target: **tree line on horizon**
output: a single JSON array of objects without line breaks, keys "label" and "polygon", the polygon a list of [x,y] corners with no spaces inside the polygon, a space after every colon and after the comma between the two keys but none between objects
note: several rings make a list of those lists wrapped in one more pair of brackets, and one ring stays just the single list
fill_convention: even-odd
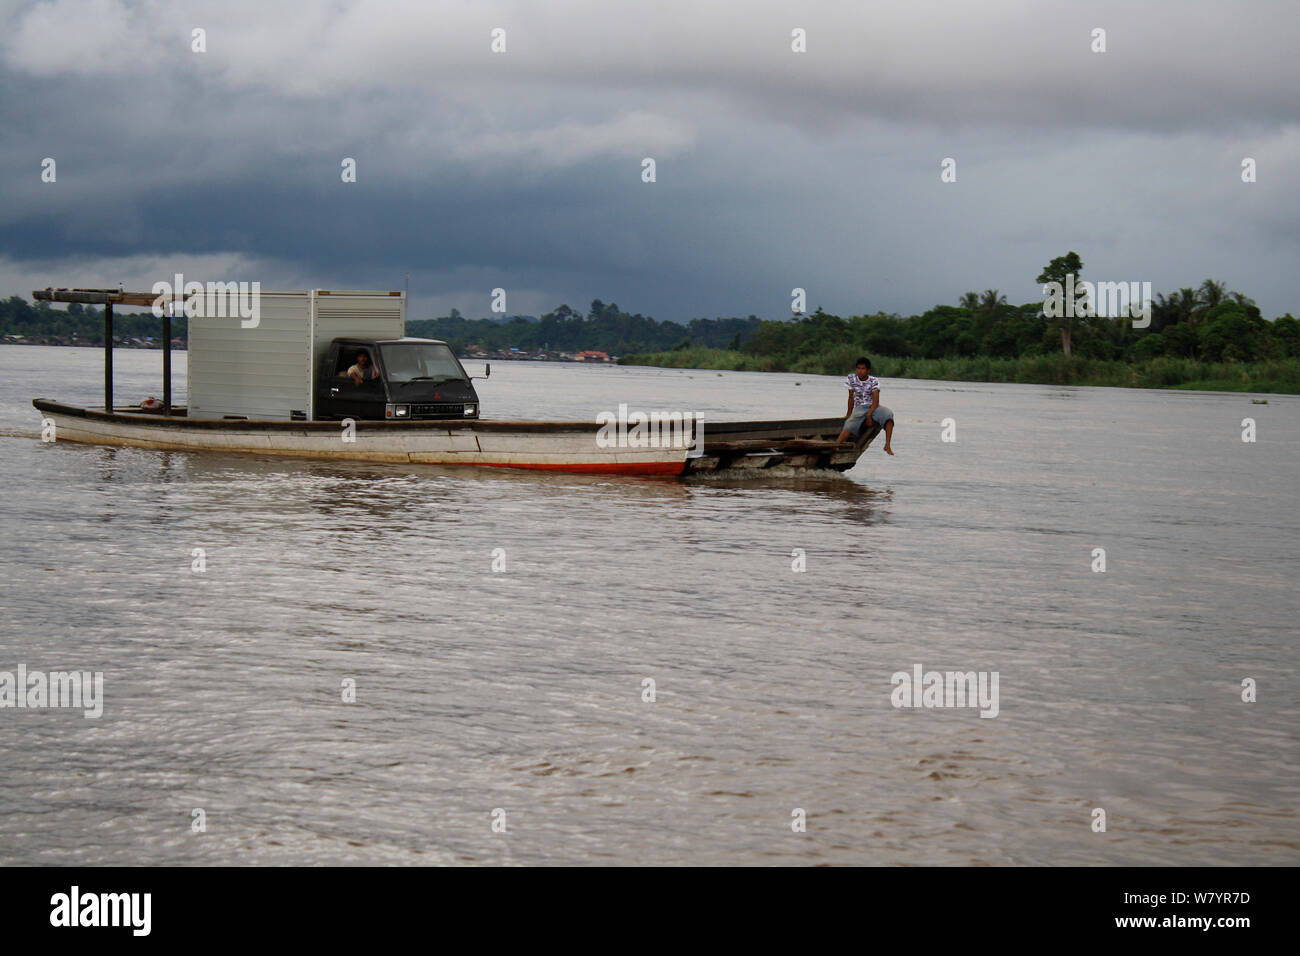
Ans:
[{"label": "tree line on horizon", "polygon": [[[977,357],[1012,358],[1065,353],[1087,359],[1144,362],[1161,356],[1219,362],[1247,362],[1300,357],[1300,322],[1289,313],[1269,322],[1250,298],[1209,277],[1197,286],[1155,295],[1151,303],[1149,327],[1134,328],[1130,317],[1047,318],[1042,300],[1012,306],[998,289],[966,292],[955,305],[939,305],[916,316],[880,312],[843,317],[817,309],[814,313],[778,320],[744,317],[694,319],[685,325],[622,311],[617,304],[594,300],[585,315],[564,303],[539,319],[470,319],[453,309],[448,316],[407,321],[407,334],[443,339],[461,353],[471,348],[570,351],[594,349],[621,356],[705,348],[727,350],[774,360],[778,366],[848,346],[871,355],[931,359]],[[102,310],[73,304],[62,310],[14,296],[0,302],[0,333],[55,338],[102,345]],[[124,337],[161,336],[161,321],[149,313],[115,313],[115,334]],[[1082,280],[1082,261],[1076,252],[1051,260],[1036,281]],[[186,339],[187,321],[179,315],[173,322],[173,335]]]}]

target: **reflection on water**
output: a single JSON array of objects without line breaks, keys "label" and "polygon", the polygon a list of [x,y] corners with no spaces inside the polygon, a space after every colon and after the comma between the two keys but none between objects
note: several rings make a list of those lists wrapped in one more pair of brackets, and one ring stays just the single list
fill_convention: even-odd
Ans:
[{"label": "reflection on water", "polygon": [[[851,473],[625,478],[41,445],[29,403],[50,368],[71,384],[64,400],[93,400],[97,352],[0,348],[0,462],[14,542],[0,553],[6,617],[0,628],[0,669],[74,667],[105,672],[105,716],[93,722],[66,711],[2,710],[0,850],[10,863],[436,863],[1277,864],[1300,860],[1296,778],[1280,755],[1296,751],[1296,513],[1300,400],[1280,396],[1256,407],[1244,396],[889,381],[897,457],[872,449]],[[719,419],[833,415],[844,406],[838,379],[496,363],[483,400],[494,416],[577,418],[624,401],[660,408],[668,394]],[[958,710],[894,710],[889,676],[921,666],[1001,673],[999,717]],[[119,389],[156,388],[148,354],[119,355]],[[1259,419],[1259,442],[1243,446],[1237,425],[1246,413]],[[207,808],[209,832],[190,836],[191,808]],[[1267,690],[1251,705],[1239,699],[1244,676]],[[509,835],[492,834],[490,812],[506,809]],[[1108,810],[1108,834],[1090,832],[1095,806]],[[790,833],[793,807],[807,810],[808,833]],[[940,442],[940,421],[955,418],[958,442]],[[1094,548],[1106,549],[1107,572],[1091,572]],[[355,681],[356,703],[342,702],[343,681]]]}]

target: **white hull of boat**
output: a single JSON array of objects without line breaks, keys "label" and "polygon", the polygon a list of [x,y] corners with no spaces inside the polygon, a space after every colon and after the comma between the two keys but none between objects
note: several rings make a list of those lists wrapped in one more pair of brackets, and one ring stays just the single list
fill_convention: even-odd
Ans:
[{"label": "white hull of boat", "polygon": [[731,470],[755,471],[779,465],[843,470],[853,465],[871,439],[836,448],[823,437],[838,428],[838,420],[767,423],[706,423],[703,454],[692,457],[686,447],[639,448],[603,447],[597,442],[598,425],[578,422],[424,421],[394,422],[357,421],[349,430],[340,422],[301,422],[200,419],[118,410],[111,414],[40,399],[32,403],[53,426],[56,441],[192,452],[215,452],[394,463],[502,467],[600,474],[677,475],[700,471]]}]

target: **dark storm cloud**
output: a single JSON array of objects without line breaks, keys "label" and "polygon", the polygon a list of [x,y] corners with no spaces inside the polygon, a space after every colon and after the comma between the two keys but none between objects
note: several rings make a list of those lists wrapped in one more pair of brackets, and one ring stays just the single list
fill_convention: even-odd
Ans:
[{"label": "dark storm cloud", "polygon": [[[695,4],[174,4],[59,1],[1,8],[0,294],[24,294],[47,281],[148,284],[175,271],[220,268],[270,287],[396,287],[409,270],[416,315],[453,307],[482,315],[491,287],[507,287],[513,312],[602,299],[659,317],[786,312],[794,285],[831,311],[920,310],[972,288],[999,287],[1015,302],[1035,297],[1033,277],[1050,257],[1077,248],[1094,278],[1149,279],[1161,290],[1215,276],[1256,296],[1267,315],[1298,308],[1288,280],[1297,252],[1296,19],[1289,4],[929,4],[869,5]],[[488,53],[489,29],[508,27],[508,54]],[[1259,183],[1240,183],[1241,157],[1259,160]],[[808,54],[789,52],[791,27],[808,29]],[[958,183],[939,183],[939,160],[958,159]],[[640,182],[641,157],[657,159],[658,183]],[[357,159],[358,183],[340,183],[341,158]],[[58,183],[40,182],[40,160],[58,159]],[[1089,51],[1092,28],[1106,28],[1108,53]],[[207,53],[189,51],[193,27],[207,29]]]}]

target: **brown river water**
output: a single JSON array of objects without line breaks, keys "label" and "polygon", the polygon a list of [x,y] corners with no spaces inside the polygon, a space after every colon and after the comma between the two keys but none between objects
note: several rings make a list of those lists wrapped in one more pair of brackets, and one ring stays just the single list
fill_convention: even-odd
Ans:
[{"label": "brown river water", "polygon": [[[848,474],[654,480],[302,461],[41,444],[33,397],[99,402],[100,352],[92,349],[0,347],[0,471],[9,544],[0,552],[0,670],[103,672],[102,716],[78,708],[0,707],[0,864],[1156,864],[1300,864],[1298,636],[1300,397],[1106,389],[884,380],[882,396],[898,417],[893,459],[874,446]],[[616,406],[701,412],[707,420],[838,416],[846,397],[838,378],[499,362],[480,390],[486,417],[594,420]],[[894,674],[915,669],[997,675],[996,708],[897,706]],[[159,352],[117,352],[118,401],[159,394]],[[1255,442],[1242,442],[1244,418],[1255,420]]]}]

